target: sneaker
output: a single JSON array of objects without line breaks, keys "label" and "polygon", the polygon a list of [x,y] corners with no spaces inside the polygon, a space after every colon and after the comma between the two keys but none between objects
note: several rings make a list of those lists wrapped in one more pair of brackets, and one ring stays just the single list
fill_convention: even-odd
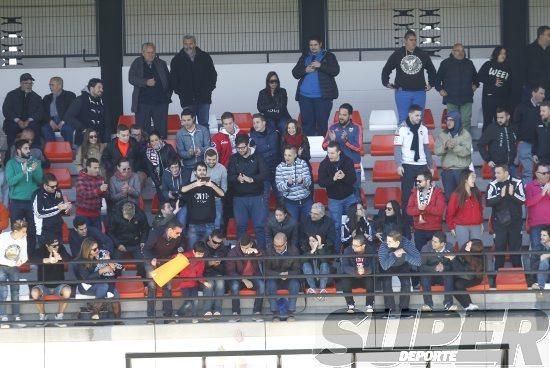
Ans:
[{"label": "sneaker", "polygon": [[286,320],[288,322],[294,322],[296,320],[294,315],[293,313],[289,313],[289,315]]},{"label": "sneaker", "polygon": [[262,322],[265,320],[262,317],[261,312],[254,312],[252,319],[253,321],[258,322]]},{"label": "sneaker", "polygon": [[235,312],[232,313],[232,318],[229,319],[229,322],[234,323],[238,322],[240,321],[240,317],[239,313]]},{"label": "sneaker", "polygon": [[209,311],[205,313],[203,319],[205,321],[210,321],[212,316],[213,315],[211,311]]},{"label": "sneaker", "polygon": [[53,324],[58,327],[67,327],[67,324],[60,321],[63,321],[64,314],[62,313],[58,313],[60,314],[56,314],[55,317],[56,322]]},{"label": "sneaker", "polygon": [[46,314],[39,314],[39,320],[40,322],[36,324],[37,327],[44,326],[45,326],[47,319],[48,319]]},{"label": "sneaker", "polygon": [[213,313],[214,318],[218,320],[221,319],[221,313],[218,311],[217,311]]},{"label": "sneaker", "polygon": [[355,313],[355,305],[348,305],[347,313],[351,314]]},{"label": "sneaker", "polygon": [[317,293],[315,289],[311,288],[308,288],[306,292],[308,294],[315,294]]},{"label": "sneaker", "polygon": [[464,309],[467,311],[475,311],[479,310],[479,307],[476,305],[471,303]]},{"label": "sneaker", "polygon": [[429,305],[425,304],[421,306],[421,311],[426,312],[430,312],[434,309]]},{"label": "sneaker", "polygon": [[192,324],[196,324],[200,322],[199,321],[197,318],[192,318],[191,322]]},{"label": "sneaker", "polygon": [[366,309],[365,312],[368,313],[373,313],[374,311],[373,306],[371,305],[366,305]]},{"label": "sneaker", "polygon": [[272,322],[280,322],[281,320],[279,315],[278,314],[274,314],[272,318]]},{"label": "sneaker", "polygon": [[540,290],[544,288],[541,288],[539,284],[536,282],[532,284],[531,287],[532,290]]},{"label": "sneaker", "polygon": [[326,296],[327,292],[326,289],[321,289],[319,293],[319,296],[316,298],[320,301],[324,301],[326,300]]},{"label": "sneaker", "polygon": [[446,310],[444,311],[455,311],[457,310],[457,306],[453,304],[448,304],[450,305],[445,305],[444,309]]},{"label": "sneaker", "polygon": [[3,323],[0,323],[0,328],[3,329],[7,329],[11,328],[11,325],[8,323],[4,323],[6,322],[10,321],[9,320],[7,316],[2,316],[0,320]]},{"label": "sneaker", "polygon": [[22,321],[21,316],[15,316],[15,318],[16,326],[20,328],[23,328],[27,326],[27,324]]}]

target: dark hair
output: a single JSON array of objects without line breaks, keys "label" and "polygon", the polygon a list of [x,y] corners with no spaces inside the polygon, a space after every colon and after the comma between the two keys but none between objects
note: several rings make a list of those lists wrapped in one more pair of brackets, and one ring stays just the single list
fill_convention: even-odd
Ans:
[{"label": "dark hair", "polygon": [[58,182],[58,181],[54,174],[50,173],[45,173],[43,176],[42,184],[47,184],[51,182]]},{"label": "dark hair", "polygon": [[88,157],[88,153],[90,148],[89,135],[93,132],[95,132],[97,137],[97,141],[96,142],[99,147],[101,145],[101,141],[99,132],[94,128],[89,128],[84,131],[84,136],[82,144],[79,149],[80,149],[81,155],[83,162],[80,162],[81,165],[84,164],[84,160]]},{"label": "dark hair", "polygon": [[173,165],[177,165],[181,167],[181,163],[180,163],[179,159],[175,158],[169,162],[168,168],[172,166]]},{"label": "dark hair", "polygon": [[205,163],[202,161],[195,163],[195,169],[194,167],[195,172],[199,167],[202,167],[206,169],[206,170],[208,169],[206,163]]},{"label": "dark hair", "polygon": [[75,229],[81,226],[86,224],[86,221],[81,217],[75,217],[73,221],[73,228],[75,228]]},{"label": "dark hair", "polygon": [[239,244],[242,245],[247,245],[253,242],[253,240],[247,233],[243,234],[239,240]]},{"label": "dark hair", "polygon": [[550,101],[546,100],[547,101],[544,101],[538,106],[542,107],[546,107],[550,108]]},{"label": "dark hair", "polygon": [[283,152],[287,150],[294,150],[296,153],[298,149],[296,146],[288,144],[285,144],[283,150]]},{"label": "dark hair", "polygon": [[336,141],[332,141],[328,144],[327,149],[330,148],[337,148],[338,151],[342,151],[341,150],[339,143]]},{"label": "dark hair", "polygon": [[541,26],[540,25],[537,29],[537,39],[545,33],[545,31],[550,30],[550,27],[545,25]]},{"label": "dark hair", "polygon": [[[472,272],[476,274],[483,272],[484,264],[484,258],[482,254],[478,254],[476,255],[465,255],[459,256],[464,262],[468,264]],[[471,253],[483,253],[484,248],[483,243],[480,239],[472,239],[468,241],[472,243],[470,250]],[[461,250],[464,249],[467,243],[462,246]],[[474,276],[481,277],[481,275],[476,275]]]},{"label": "dark hair", "polygon": [[89,90],[89,89],[94,87],[99,83],[104,84],[103,80],[102,80],[98,78],[94,78],[90,79],[87,85],[87,89]]},{"label": "dark hair", "polygon": [[396,230],[391,230],[387,236],[390,237],[395,241],[397,241],[401,242],[403,238],[403,236],[401,232]]},{"label": "dark hair", "polygon": [[205,253],[207,249],[207,246],[205,242],[203,241],[197,241],[193,246],[193,250],[196,252],[201,253]]},{"label": "dark hair", "polygon": [[543,90],[544,88],[545,87],[539,84],[532,86],[530,90],[532,92],[530,93],[535,93],[539,91],[542,87]]},{"label": "dark hair", "polygon": [[266,122],[266,118],[265,118],[264,114],[260,113],[256,113],[252,115],[252,119],[256,119],[257,118],[265,122]]},{"label": "dark hair", "polygon": [[223,120],[228,119],[230,118],[234,120],[234,114],[231,112],[224,112],[221,116],[220,120],[223,122]]},{"label": "dark hair", "polygon": [[[166,229],[173,229],[177,227],[182,228],[184,227],[177,221],[178,220],[173,219],[169,221],[168,221],[165,226]],[[166,203],[168,203],[167,201]]]},{"label": "dark hair", "polygon": [[497,107],[496,110],[496,114],[503,113],[503,112],[509,115],[510,113],[507,108],[503,107]]},{"label": "dark hair", "polygon": [[18,219],[16,220],[11,222],[11,230],[14,231],[18,231],[23,229],[24,228],[28,228],[28,222],[24,219]]},{"label": "dark hair", "polygon": [[46,238],[41,239],[41,245],[43,246],[47,246],[52,244],[56,242],[60,245],[59,242],[60,241],[56,238],[51,236],[47,236]]},{"label": "dark hair", "polygon": [[91,158],[86,159],[86,164],[85,162],[86,167],[91,167],[91,164],[95,163],[99,164],[99,160],[95,158],[91,157]]},{"label": "dark hair", "polygon": [[121,166],[122,163],[126,162],[130,163],[128,158],[124,157],[121,157],[117,162],[117,167]]},{"label": "dark hair", "polygon": [[500,53],[503,49],[506,50],[506,48],[502,46],[496,46],[493,50],[490,57],[490,60],[495,61],[497,61],[497,59]]},{"label": "dark hair", "polygon": [[357,211],[357,205],[359,204],[363,205],[359,202],[347,206],[349,207],[346,210],[346,216],[347,214],[348,221],[347,225],[350,232],[350,233],[357,229],[358,224]]},{"label": "dark hair", "polygon": [[20,139],[15,142],[15,149],[17,150],[22,148],[24,144],[29,144],[31,143],[27,140],[23,139]]},{"label": "dark hair", "polygon": [[279,83],[278,82],[276,89],[275,87],[275,91],[278,91],[280,87],[280,79],[278,75],[275,71],[269,71],[266,77],[266,86],[265,90],[269,92],[270,90],[270,79],[274,76],[276,76]]},{"label": "dark hair", "polygon": [[[468,194],[465,187],[468,179],[470,175],[475,172],[468,169],[465,169],[461,171],[459,180],[459,184],[455,190],[458,196],[458,202],[460,207],[464,206],[465,203],[468,198]],[[482,204],[482,196],[480,190],[475,186],[470,190],[471,194],[480,205]]]},{"label": "dark hair", "polygon": [[445,243],[446,243],[447,239],[446,234],[442,231],[438,231],[433,234],[433,237],[436,237],[440,242]]},{"label": "dark hair", "polygon": [[287,209],[284,205],[277,205],[274,212],[278,211],[283,212],[286,216],[290,216],[290,214]]},{"label": "dark hair", "polygon": [[219,228],[215,229],[214,229],[209,236],[212,238],[216,237],[220,239],[225,239],[226,236],[223,230]]},{"label": "dark hair", "polygon": [[549,225],[545,225],[547,226],[543,226],[541,229],[541,232],[544,231],[549,235],[550,235],[550,227]]},{"label": "dark hair", "polygon": [[413,104],[409,107],[408,112],[409,113],[417,111],[422,111],[423,109],[422,107],[416,104]]},{"label": "dark hair", "polygon": [[215,148],[211,147],[211,148],[206,149],[205,154],[205,156],[210,157],[218,156],[218,153]]},{"label": "dark hair", "polygon": [[235,139],[235,146],[240,145],[238,144],[245,143],[247,146],[249,143],[249,136],[244,134],[238,134]]},{"label": "dark hair", "polygon": [[[395,217],[395,223],[397,229],[402,229],[403,225],[403,221],[402,217],[401,206],[396,200],[392,200],[388,201],[390,203],[392,207],[395,215],[390,217]],[[384,232],[384,225],[386,222],[388,217],[385,212],[385,208],[381,209],[380,208],[378,215],[376,219],[376,227],[378,232]],[[386,207],[388,203],[384,206]]]},{"label": "dark hair", "polygon": [[423,176],[426,181],[432,181],[432,175],[431,171],[427,170],[424,170],[416,175],[416,177],[421,176]]},{"label": "dark hair", "polygon": [[410,29],[408,29],[405,34],[404,37],[404,39],[406,39],[410,36],[415,36],[416,38],[416,32],[414,30]]},{"label": "dark hair", "polygon": [[186,108],[184,109],[183,109],[180,115],[181,117],[186,116],[191,116],[193,120],[195,118],[195,114],[191,109],[187,108]]},{"label": "dark hair", "polygon": [[364,245],[368,242],[367,241],[366,237],[362,234],[358,234],[353,237],[353,240],[359,241],[362,245]]},{"label": "dark hair", "polygon": [[117,133],[119,133],[125,131],[130,131],[130,129],[127,125],[123,124],[119,124],[117,127]]},{"label": "dark hair", "polygon": [[164,137],[162,136],[158,130],[154,129],[155,130],[152,130],[148,137],[150,141],[151,136],[155,135],[155,136],[159,137],[160,140],[163,140]]},{"label": "dark hair", "polygon": [[495,165],[494,169],[500,168],[507,172],[509,172],[509,168],[507,164],[499,164]]},{"label": "dark hair", "polygon": [[342,103],[344,104],[340,105],[339,110],[342,109],[346,109],[347,111],[351,118],[351,116],[353,112],[353,108],[351,104],[347,103]]},{"label": "dark hair", "polygon": [[310,41],[316,41],[321,44],[323,44],[322,38],[318,35],[312,35],[307,38],[307,45],[309,45]]}]

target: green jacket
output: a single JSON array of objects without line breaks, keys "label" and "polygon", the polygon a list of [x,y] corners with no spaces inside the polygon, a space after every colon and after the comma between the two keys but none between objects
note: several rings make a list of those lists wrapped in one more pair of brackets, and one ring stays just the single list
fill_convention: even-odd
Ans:
[{"label": "green jacket", "polygon": [[43,173],[40,161],[35,160],[31,158],[26,165],[29,170],[33,162],[37,163],[37,168],[33,171],[22,172],[22,164],[14,159],[9,160],[6,165],[6,177],[9,188],[9,198],[17,200],[31,200],[33,194],[42,182]]},{"label": "green jacket", "polygon": [[[470,133],[463,129],[453,138],[451,138],[450,134],[442,131],[437,138],[435,146],[435,154],[441,157],[441,166],[445,169],[464,169],[469,167],[472,161],[472,139]],[[445,143],[451,139],[455,141],[456,144],[454,148],[445,148]]]}]

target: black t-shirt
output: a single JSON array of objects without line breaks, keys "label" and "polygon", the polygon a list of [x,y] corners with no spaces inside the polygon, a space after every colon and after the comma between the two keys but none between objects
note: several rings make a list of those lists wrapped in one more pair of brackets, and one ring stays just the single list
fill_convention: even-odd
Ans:
[{"label": "black t-shirt", "polygon": [[[57,287],[61,283],[50,283],[47,281],[55,281],[64,280],[64,264],[61,262],[53,264],[49,264],[40,263],[37,267],[37,284],[41,284],[53,289]],[[42,247],[39,251],[39,257],[40,261],[50,256],[50,254],[46,247]],[[68,255],[61,246],[59,249],[59,253],[63,260],[65,261],[69,259]]]},{"label": "black t-shirt", "polygon": [[186,193],[186,200],[188,213],[187,217],[190,224],[201,224],[214,223],[216,214],[215,201],[216,192],[211,188],[207,186],[199,186]]}]

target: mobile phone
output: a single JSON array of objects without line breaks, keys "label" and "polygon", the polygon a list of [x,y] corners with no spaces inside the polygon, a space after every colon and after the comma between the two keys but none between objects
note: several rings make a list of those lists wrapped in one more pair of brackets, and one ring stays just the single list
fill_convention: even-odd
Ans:
[{"label": "mobile phone", "polygon": [[200,181],[206,182],[210,181],[210,177],[204,177],[200,178]]}]

